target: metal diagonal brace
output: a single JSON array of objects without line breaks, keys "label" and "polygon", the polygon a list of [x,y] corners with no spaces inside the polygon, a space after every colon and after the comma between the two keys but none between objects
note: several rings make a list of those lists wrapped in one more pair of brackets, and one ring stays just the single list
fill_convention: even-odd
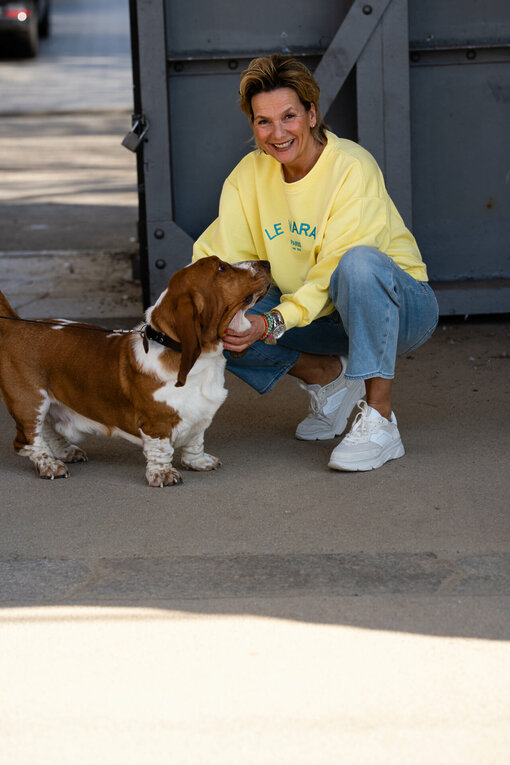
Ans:
[{"label": "metal diagonal brace", "polygon": [[320,102],[323,115],[327,113],[350,72],[392,0],[355,0],[315,71],[314,76],[321,89],[321,97]]}]

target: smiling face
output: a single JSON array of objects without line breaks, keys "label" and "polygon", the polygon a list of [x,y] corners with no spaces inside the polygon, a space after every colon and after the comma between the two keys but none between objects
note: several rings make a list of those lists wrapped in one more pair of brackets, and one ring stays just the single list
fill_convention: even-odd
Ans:
[{"label": "smiling face", "polygon": [[290,182],[298,180],[306,175],[316,162],[323,148],[312,136],[311,129],[317,121],[315,107],[312,102],[308,111],[292,88],[279,88],[271,91],[259,93],[252,98],[251,103],[253,115],[252,126],[258,147],[283,165],[285,179]]}]

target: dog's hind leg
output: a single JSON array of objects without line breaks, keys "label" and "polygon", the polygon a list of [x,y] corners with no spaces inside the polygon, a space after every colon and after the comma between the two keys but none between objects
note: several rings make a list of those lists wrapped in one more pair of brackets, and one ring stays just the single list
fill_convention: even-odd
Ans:
[{"label": "dog's hind leg", "polygon": [[80,448],[74,444],[70,443],[66,438],[55,430],[54,423],[51,410],[46,416],[43,424],[42,435],[45,442],[49,447],[55,457],[65,463],[69,463],[84,462],[88,461],[86,453]]},{"label": "dog's hind leg", "polygon": [[55,458],[50,449],[41,436],[35,436],[31,442],[19,448],[16,447],[17,438],[15,442],[15,449],[19,455],[28,457],[33,463],[40,478],[50,479],[61,478],[69,478],[69,473],[63,461]]},{"label": "dog's hind leg", "polygon": [[25,390],[22,402],[19,398],[15,401],[8,397],[4,397],[8,409],[16,424],[17,433],[14,442],[14,449],[19,455],[28,457],[34,464],[39,477],[48,479],[65,478],[69,476],[68,470],[63,462],[55,457],[50,446],[46,441],[44,435],[44,423],[50,404],[49,396],[43,389],[30,395]]}]

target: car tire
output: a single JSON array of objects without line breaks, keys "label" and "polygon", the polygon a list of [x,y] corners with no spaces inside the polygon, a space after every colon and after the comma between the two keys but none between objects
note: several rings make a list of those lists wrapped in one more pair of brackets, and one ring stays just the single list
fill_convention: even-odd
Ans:
[{"label": "car tire", "polygon": [[50,4],[49,1],[42,17],[39,21],[39,34],[40,38],[44,38],[44,39],[48,37],[50,33]]}]

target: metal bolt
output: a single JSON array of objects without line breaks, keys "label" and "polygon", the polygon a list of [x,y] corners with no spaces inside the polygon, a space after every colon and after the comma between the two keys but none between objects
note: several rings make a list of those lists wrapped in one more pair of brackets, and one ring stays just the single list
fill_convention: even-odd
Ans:
[{"label": "metal bolt", "polygon": [[362,11],[365,15],[369,15],[372,13],[373,9],[371,5],[364,5],[362,9]]},{"label": "metal bolt", "polygon": [[157,228],[154,232],[154,237],[159,240],[163,239],[165,236],[165,231],[162,229],[161,228]]},{"label": "metal bolt", "polygon": [[231,70],[235,70],[237,69],[239,65],[237,60],[229,60],[228,65],[229,69]]},{"label": "metal bolt", "polygon": [[162,259],[157,259],[155,262],[155,264],[156,268],[161,269],[167,268],[166,267],[166,261]]},{"label": "metal bolt", "polygon": [[476,58],[477,54],[476,50],[472,49],[470,49],[466,51],[466,58],[469,60],[473,60]]}]

